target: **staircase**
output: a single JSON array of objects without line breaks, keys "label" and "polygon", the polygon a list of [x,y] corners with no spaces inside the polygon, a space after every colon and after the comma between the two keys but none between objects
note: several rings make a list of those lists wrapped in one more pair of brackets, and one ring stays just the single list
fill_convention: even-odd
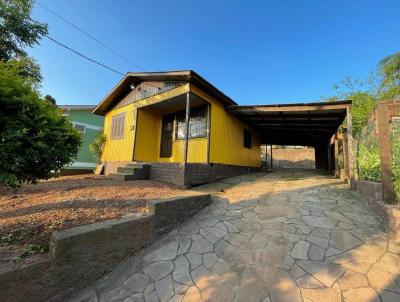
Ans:
[{"label": "staircase", "polygon": [[117,173],[110,173],[109,176],[115,179],[117,179],[123,181],[136,180],[140,180],[149,179],[150,175],[150,165],[146,164],[132,163],[134,164],[127,164],[126,166],[117,168]]}]

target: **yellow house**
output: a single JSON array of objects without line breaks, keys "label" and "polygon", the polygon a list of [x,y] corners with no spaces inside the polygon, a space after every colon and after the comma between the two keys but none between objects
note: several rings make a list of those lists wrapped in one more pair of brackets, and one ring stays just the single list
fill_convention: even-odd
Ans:
[{"label": "yellow house", "polygon": [[128,73],[94,109],[93,113],[105,116],[104,131],[106,141],[102,157],[106,174],[119,172],[125,174],[124,166],[134,166],[138,163],[145,163],[150,166],[149,177],[183,186],[189,186],[208,182],[257,170],[261,165],[260,137],[256,131],[226,110],[226,108],[237,104],[231,99],[203,78],[193,71]]}]

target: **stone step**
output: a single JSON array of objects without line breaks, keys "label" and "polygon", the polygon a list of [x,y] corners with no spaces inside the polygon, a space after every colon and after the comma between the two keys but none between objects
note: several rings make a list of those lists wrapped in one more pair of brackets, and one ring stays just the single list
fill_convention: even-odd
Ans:
[{"label": "stone step", "polygon": [[144,180],[149,178],[148,175],[139,174],[130,174],[114,173],[110,173],[109,175],[111,178],[123,181],[136,180]]},{"label": "stone step", "polygon": [[139,163],[131,163],[133,164],[128,164],[124,167],[133,168],[139,168],[150,169],[150,165],[149,164]]},{"label": "stone step", "polygon": [[118,167],[117,169],[117,173],[128,174],[141,174],[139,173],[145,174],[149,174],[149,168],[147,168],[141,167],[143,168],[135,167]]}]

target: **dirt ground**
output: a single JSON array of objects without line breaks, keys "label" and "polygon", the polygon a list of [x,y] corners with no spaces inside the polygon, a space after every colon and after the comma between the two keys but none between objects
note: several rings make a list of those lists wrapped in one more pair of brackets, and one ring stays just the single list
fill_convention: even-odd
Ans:
[{"label": "dirt ground", "polygon": [[49,238],[53,231],[134,214],[140,214],[145,212],[147,200],[179,195],[186,195],[192,193],[167,184],[146,180],[122,182],[106,176],[84,175],[66,176],[40,182],[35,185],[27,184],[16,190],[0,186],[0,264],[11,261],[18,261],[32,254],[43,253],[47,252]]}]

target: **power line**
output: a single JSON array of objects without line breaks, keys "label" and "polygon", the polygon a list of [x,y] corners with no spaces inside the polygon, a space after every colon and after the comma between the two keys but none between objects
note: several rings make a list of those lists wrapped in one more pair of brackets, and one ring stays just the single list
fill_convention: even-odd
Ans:
[{"label": "power line", "polygon": [[[87,60],[91,62],[101,66],[111,71],[120,75],[125,76],[125,74],[112,68],[85,55],[60,42],[49,36],[47,35],[43,35],[47,38],[58,45],[70,51]],[[147,83],[146,84],[146,85],[159,89],[161,89],[162,88],[153,84]]]},{"label": "power line", "polygon": [[[104,43],[99,40],[89,33],[71,22],[54,11],[37,1],[35,2],[41,7],[57,17],[77,30],[96,42],[104,48],[113,53],[122,59],[139,69],[145,72],[145,69],[134,63]],[[85,59],[89,61],[99,65],[116,73],[124,76],[124,74],[110,67],[91,58],[81,53],[62,43],[52,38],[47,35],[44,35],[49,39],[55,43],[71,51]],[[147,83],[145,84],[158,89],[162,88],[153,84]]]},{"label": "power line", "polygon": [[101,66],[111,71],[120,75],[124,76],[125,74],[114,69],[110,67],[91,58],[81,53],[62,43],[58,41],[47,35],[45,35],[45,37],[62,47],[66,48],[67,50],[71,51],[76,54],[89,61],[96,64]]},{"label": "power line", "polygon": [[142,70],[140,71],[145,71],[145,69],[129,60],[129,59],[122,55],[118,52],[86,31],[73,23],[60,15],[56,12],[37,1],[35,2],[41,7],[57,17],[66,23],[85,35],[112,53],[116,55],[136,68]]}]

